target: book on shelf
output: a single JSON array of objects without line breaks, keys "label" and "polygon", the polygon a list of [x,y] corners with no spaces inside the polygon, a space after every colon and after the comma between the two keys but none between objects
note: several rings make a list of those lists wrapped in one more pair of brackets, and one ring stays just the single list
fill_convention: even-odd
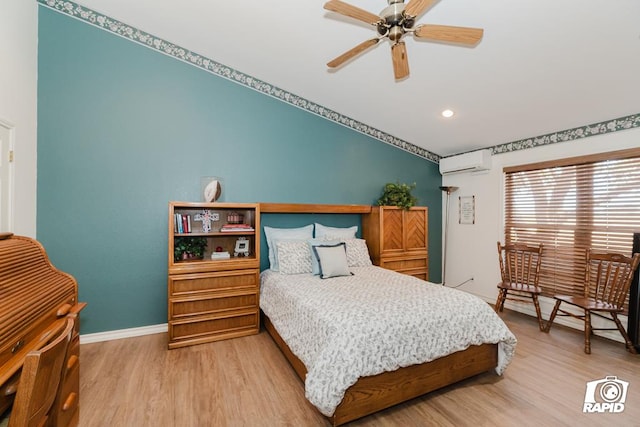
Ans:
[{"label": "book on shelf", "polygon": [[191,215],[177,213],[173,215],[175,219],[174,228],[175,232],[181,234],[192,233],[191,224]]},{"label": "book on shelf", "polygon": [[212,252],[211,257],[212,260],[221,259],[229,259],[230,257],[230,253],[225,251],[226,252]]},{"label": "book on shelf", "polygon": [[189,215],[182,215],[182,227],[183,233],[188,233],[190,232],[189,227]]},{"label": "book on shelf", "polygon": [[183,233],[182,215],[178,213],[177,212],[174,216],[175,220],[175,232],[178,233]]},{"label": "book on shelf", "polygon": [[254,229],[251,225],[247,224],[226,224],[221,227],[220,231],[223,232],[231,232],[254,231]]}]

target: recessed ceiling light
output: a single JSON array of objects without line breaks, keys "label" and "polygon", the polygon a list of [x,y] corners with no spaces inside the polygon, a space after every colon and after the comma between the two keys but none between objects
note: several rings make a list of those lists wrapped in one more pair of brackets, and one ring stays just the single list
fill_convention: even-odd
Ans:
[{"label": "recessed ceiling light", "polygon": [[454,114],[454,112],[453,111],[449,109],[446,109],[442,111],[441,115],[446,118],[451,118]]}]

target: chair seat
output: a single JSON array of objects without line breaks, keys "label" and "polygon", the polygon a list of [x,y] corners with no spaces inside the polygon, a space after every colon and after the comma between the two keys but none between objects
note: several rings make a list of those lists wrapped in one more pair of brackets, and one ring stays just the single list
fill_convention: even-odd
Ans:
[{"label": "chair seat", "polygon": [[555,295],[554,298],[572,305],[577,306],[590,311],[622,312],[624,310],[615,308],[612,304],[596,300],[591,298],[575,296],[559,295]]},{"label": "chair seat", "polygon": [[514,291],[518,291],[536,294],[541,294],[541,289],[537,286],[519,283],[509,282],[499,282],[497,286],[498,288],[503,289]]}]

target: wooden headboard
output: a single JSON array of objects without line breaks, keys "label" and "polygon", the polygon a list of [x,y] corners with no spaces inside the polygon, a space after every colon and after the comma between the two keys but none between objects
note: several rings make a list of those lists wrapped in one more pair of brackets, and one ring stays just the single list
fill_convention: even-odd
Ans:
[{"label": "wooden headboard", "polygon": [[362,227],[361,215],[371,213],[371,205],[341,204],[306,204],[284,203],[260,203],[261,221],[261,255],[261,270],[269,268],[268,251],[263,229],[264,225],[274,227],[291,228],[298,227],[318,222],[328,226],[341,227],[348,227],[354,225],[358,225],[358,235],[361,235]]},{"label": "wooden headboard", "polygon": [[333,204],[303,204],[281,203],[260,203],[260,207],[261,213],[297,213],[320,214],[362,214],[371,212],[371,205],[359,205],[351,204],[347,205]]}]

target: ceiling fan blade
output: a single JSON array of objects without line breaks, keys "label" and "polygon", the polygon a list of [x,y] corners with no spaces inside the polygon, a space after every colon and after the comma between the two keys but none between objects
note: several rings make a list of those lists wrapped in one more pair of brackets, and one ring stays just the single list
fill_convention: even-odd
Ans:
[{"label": "ceiling fan blade", "polygon": [[475,45],[480,41],[483,35],[483,29],[476,28],[435,25],[425,24],[417,27],[414,33],[416,37],[426,39],[437,41],[451,42],[469,45]]},{"label": "ceiling fan blade", "polygon": [[324,4],[324,9],[338,13],[364,22],[370,24],[374,25],[381,20],[379,16],[362,9],[339,0],[331,0]]},{"label": "ceiling fan blade", "polygon": [[334,59],[327,64],[328,67],[333,68],[337,67],[341,65],[345,62],[363,52],[378,43],[380,39],[375,38],[366,41],[360,44],[339,56]]},{"label": "ceiling fan blade", "polygon": [[403,79],[409,75],[409,67],[407,54],[406,50],[406,46],[404,42],[400,42],[392,45],[392,54],[394,73],[396,79]]},{"label": "ceiling fan blade", "polygon": [[404,10],[406,16],[411,16],[416,17],[420,15],[426,11],[434,2],[435,4],[435,0],[410,0],[406,6]]}]

